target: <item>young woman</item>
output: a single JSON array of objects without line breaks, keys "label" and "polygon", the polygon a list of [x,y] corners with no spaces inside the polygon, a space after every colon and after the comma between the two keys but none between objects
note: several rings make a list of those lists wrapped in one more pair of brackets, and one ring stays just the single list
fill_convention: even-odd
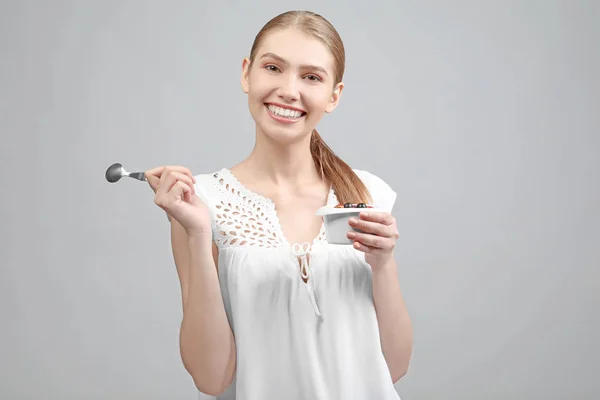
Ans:
[{"label": "young woman", "polygon": [[[157,205],[166,211],[171,222],[173,254],[181,284],[183,309],[180,337],[181,357],[200,392],[222,399],[264,400],[319,399],[399,399],[393,385],[407,372],[412,346],[412,328],[399,286],[393,253],[398,233],[391,211],[397,194],[382,180],[369,172],[350,168],[329,149],[315,129],[324,114],[334,112],[342,93],[345,56],[343,43],[331,23],[315,13],[294,11],[282,14],[269,21],[257,35],[248,58],[243,60],[241,79],[242,90],[247,94],[250,112],[256,123],[256,145],[248,157],[235,166],[209,174],[194,175],[185,167],[158,167],[145,172]],[[366,212],[349,223],[365,233],[347,233],[354,246],[328,245],[321,218],[315,215],[318,207],[347,202],[373,204],[387,212]]]}]

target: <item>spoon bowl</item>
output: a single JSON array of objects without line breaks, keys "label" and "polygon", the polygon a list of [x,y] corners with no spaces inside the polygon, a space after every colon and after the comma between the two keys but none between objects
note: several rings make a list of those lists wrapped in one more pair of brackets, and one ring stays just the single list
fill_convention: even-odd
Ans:
[{"label": "spoon bowl", "polygon": [[146,178],[144,172],[136,172],[130,173],[125,170],[121,163],[114,163],[106,170],[105,177],[107,181],[111,183],[115,183],[119,181],[123,177],[129,177],[138,180],[142,181],[146,181]]},{"label": "spoon bowl", "polygon": [[105,176],[108,182],[113,183],[117,182],[118,181],[125,175],[124,172],[122,165],[120,163],[116,163],[112,165],[106,170]]}]

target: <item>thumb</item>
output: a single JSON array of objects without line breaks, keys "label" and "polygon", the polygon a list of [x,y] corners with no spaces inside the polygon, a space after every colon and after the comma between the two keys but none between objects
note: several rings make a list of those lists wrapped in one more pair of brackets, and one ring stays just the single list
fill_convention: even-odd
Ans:
[{"label": "thumb", "polygon": [[146,180],[151,189],[156,193],[156,192],[158,188],[160,179],[159,178],[155,176],[150,174],[146,174]]}]

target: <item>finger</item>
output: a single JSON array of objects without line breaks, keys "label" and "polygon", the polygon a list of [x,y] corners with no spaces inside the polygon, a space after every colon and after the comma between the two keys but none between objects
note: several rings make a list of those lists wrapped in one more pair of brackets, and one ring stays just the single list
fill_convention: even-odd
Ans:
[{"label": "finger", "polygon": [[194,194],[191,190],[189,191],[184,192],[184,196],[183,198],[185,202],[190,203],[192,202],[192,197]]},{"label": "finger", "polygon": [[177,181],[170,191],[168,193],[174,203],[176,203],[182,200],[186,202],[191,202],[192,195],[192,191],[189,185],[181,181]]},{"label": "finger", "polygon": [[[192,202],[192,197],[195,195],[195,191],[193,185],[190,190],[184,190],[183,195],[183,200],[186,202],[191,204]],[[187,185],[185,186],[189,188],[189,185]]]},{"label": "finger", "polygon": [[159,167],[156,167],[151,169],[144,172],[146,179],[151,185],[152,188],[156,191],[157,186],[160,179],[165,169],[164,165]]},{"label": "finger", "polygon": [[166,166],[168,167],[164,167],[162,172],[160,176],[161,178],[164,176],[172,173],[181,174],[187,177],[192,183],[192,187],[196,181],[195,177],[192,174],[190,170],[184,167],[172,167]]},{"label": "finger", "polygon": [[360,219],[362,220],[374,222],[386,225],[392,225],[395,223],[395,219],[391,213],[385,212],[360,212]]},{"label": "finger", "polygon": [[170,191],[173,186],[178,182],[182,182],[188,185],[194,193],[194,185],[190,177],[181,173],[172,171],[167,172],[162,174],[160,179],[158,191],[165,193]]},{"label": "finger", "polygon": [[196,179],[192,174],[190,170],[184,167],[176,166],[175,167],[171,166],[163,167],[165,166],[159,166],[146,171],[144,173],[146,180],[151,188],[156,193],[160,184],[161,179],[160,178],[170,171],[174,171],[182,173],[190,177],[193,183],[196,183]]},{"label": "finger", "polygon": [[168,191],[160,190],[155,197],[155,203],[166,211],[168,211],[173,205],[178,203],[182,200],[187,202],[191,202],[192,196],[191,198],[192,193],[189,185],[181,181],[176,181]]},{"label": "finger", "polygon": [[194,184],[190,177],[182,173],[170,170],[161,175],[159,186],[157,192],[165,193],[170,191],[173,186],[177,182],[183,182],[189,186],[193,193],[195,193]]},{"label": "finger", "polygon": [[352,240],[361,244],[371,247],[379,249],[390,249],[394,247],[394,240],[387,238],[379,236],[366,233],[362,233],[351,231],[347,233],[347,237]]},{"label": "finger", "polygon": [[395,237],[395,231],[394,227],[390,225],[386,225],[378,222],[373,222],[365,220],[353,218],[349,218],[349,225],[354,228],[358,229],[364,232],[384,237]]},{"label": "finger", "polygon": [[365,245],[359,242],[354,242],[353,245],[354,248],[365,253],[370,253],[378,249]]},{"label": "finger", "polygon": [[160,178],[162,174],[167,171],[174,171],[182,173],[190,177],[194,183],[196,183],[196,179],[192,173],[188,168],[181,166],[159,166],[145,171],[145,175],[147,179],[151,176],[155,176],[158,178]]},{"label": "finger", "polygon": [[189,176],[193,183],[196,183],[196,179],[192,173],[191,170],[185,167],[181,166],[167,166],[168,169],[171,170],[182,173],[188,176]]},{"label": "finger", "polygon": [[150,170],[145,171],[144,174],[145,177],[147,182],[153,191],[156,193],[156,192],[158,188],[161,174],[164,168],[165,167],[157,167]]},{"label": "finger", "polygon": [[151,176],[155,176],[160,177],[160,175],[164,169],[166,167],[162,166],[159,166],[145,171],[145,173],[146,177]]},{"label": "finger", "polygon": [[155,194],[158,188],[160,179],[155,176],[149,174],[145,174],[146,176],[146,180],[148,184],[154,192]]}]

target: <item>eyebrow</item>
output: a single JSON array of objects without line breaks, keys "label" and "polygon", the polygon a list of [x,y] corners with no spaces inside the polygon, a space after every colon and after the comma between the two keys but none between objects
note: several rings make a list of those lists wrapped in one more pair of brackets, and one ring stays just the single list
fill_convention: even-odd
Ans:
[{"label": "eyebrow", "polygon": [[[273,53],[269,52],[267,52],[260,57],[260,59],[266,58],[270,58],[274,59],[283,64],[288,65],[290,64],[283,58]],[[322,67],[314,65],[301,65],[301,68],[305,69],[309,69],[318,71],[324,74],[324,75],[328,75],[327,71]]]}]

